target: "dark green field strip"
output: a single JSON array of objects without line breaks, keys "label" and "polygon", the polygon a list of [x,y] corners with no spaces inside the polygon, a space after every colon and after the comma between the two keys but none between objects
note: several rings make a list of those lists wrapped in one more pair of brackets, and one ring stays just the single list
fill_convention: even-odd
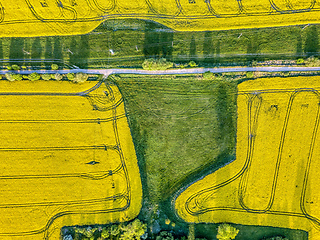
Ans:
[{"label": "dark green field strip", "polygon": [[17,39],[19,38],[3,38],[0,42],[0,58],[9,59],[25,59],[27,66],[29,59],[63,59],[67,64],[76,65],[83,68],[90,67],[131,66],[140,66],[144,58],[153,57],[163,57],[177,62],[194,60],[203,64],[233,63],[234,61],[245,64],[255,59],[259,60],[276,59],[295,59],[299,57],[315,55],[319,55],[319,40],[318,36],[319,26],[299,26],[251,29],[230,30],[207,32],[172,32],[160,30],[161,26],[145,22],[140,22],[141,30],[137,31],[122,28],[115,21],[105,28],[103,24],[90,34],[80,36],[48,37]]},{"label": "dark green field strip", "polygon": [[151,201],[158,202],[170,197],[172,193],[180,187],[181,181],[186,176],[200,169],[210,163],[214,163],[217,156],[221,153],[226,151],[232,154],[235,142],[235,103],[236,83],[197,80],[195,76],[176,78],[160,76],[155,77],[143,76],[138,76],[134,78],[119,78],[117,83],[124,98],[130,125],[139,161],[146,174],[146,185]]}]

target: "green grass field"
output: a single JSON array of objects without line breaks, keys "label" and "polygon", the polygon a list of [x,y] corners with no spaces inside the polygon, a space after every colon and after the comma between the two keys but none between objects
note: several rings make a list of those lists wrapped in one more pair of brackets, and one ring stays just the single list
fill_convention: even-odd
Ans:
[{"label": "green grass field", "polygon": [[73,36],[29,38],[2,38],[0,44],[0,58],[9,59],[51,59],[62,59],[67,62],[82,67],[101,67],[105,68],[121,66],[140,66],[144,58],[152,57],[165,57],[178,63],[180,62],[194,60],[203,64],[231,64],[235,63],[246,64],[254,59],[260,60],[277,59],[295,59],[301,56],[319,55],[319,43],[318,34],[320,25],[308,26],[300,26],[254,29],[235,30],[207,32],[175,32],[161,31],[162,26],[141,21],[113,21],[102,24],[90,34]]},{"label": "green grass field", "polygon": [[169,77],[163,76],[155,78],[154,76],[122,76],[116,81],[125,100],[125,104],[136,149],[142,170],[146,172],[146,184],[150,200],[155,203],[165,200],[173,194],[185,180],[187,176],[204,168],[209,164],[213,164],[221,154],[233,154],[235,145],[236,113],[235,97],[236,83],[225,81],[220,82],[209,80],[197,79],[197,76]]}]

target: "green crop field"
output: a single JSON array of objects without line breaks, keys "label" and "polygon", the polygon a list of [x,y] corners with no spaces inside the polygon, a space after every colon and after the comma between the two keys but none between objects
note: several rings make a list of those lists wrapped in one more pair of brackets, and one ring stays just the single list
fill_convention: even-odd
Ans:
[{"label": "green crop field", "polygon": [[220,155],[226,156],[234,154],[235,140],[235,115],[236,107],[235,102],[236,82],[228,81],[219,81],[199,79],[196,75],[171,77],[165,76],[158,77],[150,76],[121,76],[116,81],[123,96],[136,149],[142,170],[146,172],[146,181],[147,193],[152,201],[157,203],[170,197],[180,186],[189,174],[202,170],[207,166],[216,162]]}]

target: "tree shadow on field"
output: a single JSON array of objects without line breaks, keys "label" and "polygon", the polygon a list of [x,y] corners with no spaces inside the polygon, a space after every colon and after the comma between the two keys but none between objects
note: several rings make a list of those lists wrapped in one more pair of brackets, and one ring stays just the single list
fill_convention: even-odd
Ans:
[{"label": "tree shadow on field", "polygon": [[[41,42],[39,37],[35,38],[32,44],[31,51],[31,59],[33,60],[37,60],[41,59],[42,55],[42,49]],[[33,67],[34,66],[38,66],[39,64],[39,62],[32,62]]]},{"label": "tree shadow on field", "polygon": [[194,35],[192,35],[190,43],[190,47],[189,54],[190,61],[197,61],[196,47],[196,43]]},{"label": "tree shadow on field", "polygon": [[77,62],[78,66],[83,69],[87,69],[88,67],[88,60],[90,56],[90,49],[89,36],[87,35],[82,35],[80,38],[80,45],[78,54],[79,58],[79,59]]},{"label": "tree shadow on field", "polygon": [[154,23],[150,22],[146,22],[145,24],[144,39],[143,51],[145,58],[158,58],[160,53],[160,33],[155,31],[154,30],[156,26]]},{"label": "tree shadow on field", "polygon": [[301,34],[299,32],[297,35],[297,40],[296,51],[296,55],[298,58],[303,56],[302,40]]},{"label": "tree shadow on field", "polygon": [[61,44],[60,39],[59,37],[55,37],[54,40],[54,49],[53,53],[54,59],[59,60],[63,60],[62,48]]},{"label": "tree shadow on field", "polygon": [[215,51],[216,54],[215,59],[215,63],[218,64],[221,62],[220,56],[221,48],[220,40],[218,40],[217,44],[216,42]]},{"label": "tree shadow on field", "polygon": [[204,62],[209,63],[211,63],[213,60],[213,56],[215,52],[215,50],[213,44],[212,36],[212,32],[205,32],[204,40],[203,45],[203,54]]},{"label": "tree shadow on field", "polygon": [[234,147],[236,133],[236,129],[235,124],[236,126],[234,115],[235,117],[235,108],[236,103],[232,98],[230,91],[233,87],[229,84],[225,82],[221,82],[217,88],[217,99],[215,104],[218,120],[218,130],[217,141],[223,143],[232,143],[228,146],[228,150],[232,150]]},{"label": "tree shadow on field", "polygon": [[51,39],[52,38],[48,37],[46,38],[45,49],[45,59],[47,60],[51,60],[53,57],[53,51]]},{"label": "tree shadow on field", "polygon": [[68,50],[69,60],[69,64],[72,65],[77,65],[78,57],[78,53],[79,49],[78,48],[78,44],[76,40],[76,37],[72,37],[70,45]]},{"label": "tree shadow on field", "polygon": [[254,38],[249,38],[247,44],[247,61],[249,62],[253,62],[251,61],[257,60],[257,54],[259,49],[258,40],[256,34],[252,37]]},{"label": "tree shadow on field", "polygon": [[317,28],[315,25],[309,26],[311,27],[306,28],[306,39],[304,49],[305,54],[307,54],[307,56],[311,56],[318,55],[319,47],[319,39],[318,35]]},{"label": "tree shadow on field", "polygon": [[3,59],[4,55],[3,57],[3,50],[2,41],[0,38],[0,59]]},{"label": "tree shadow on field", "polygon": [[[19,64],[22,62],[20,61],[24,59],[24,54],[23,50],[24,44],[24,39],[22,38],[16,38],[14,37],[10,39],[11,43],[10,41],[9,59],[11,60],[11,64]],[[19,61],[13,61],[15,60],[21,60]]]},{"label": "tree shadow on field", "polygon": [[160,35],[159,42],[160,44],[161,58],[166,58],[166,59],[171,61],[172,60],[173,44],[173,39],[174,33],[172,32],[161,32]]}]

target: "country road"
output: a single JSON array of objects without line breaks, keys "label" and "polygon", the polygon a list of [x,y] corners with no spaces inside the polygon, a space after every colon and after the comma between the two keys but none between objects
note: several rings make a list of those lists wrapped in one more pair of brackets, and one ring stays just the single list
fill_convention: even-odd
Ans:
[{"label": "country road", "polygon": [[61,74],[81,72],[91,74],[101,74],[107,76],[113,74],[131,74],[154,75],[161,75],[184,74],[200,74],[209,71],[214,73],[237,72],[253,72],[257,71],[262,72],[276,72],[299,71],[320,71],[320,67],[225,67],[221,68],[199,68],[181,69],[161,70],[153,71],[138,69],[81,69],[59,70],[26,70],[10,71],[6,70],[4,71],[0,71],[0,74],[4,74],[10,72],[18,73],[23,74],[29,74],[33,72],[36,72],[40,74],[49,73],[57,73],[57,72]]}]

